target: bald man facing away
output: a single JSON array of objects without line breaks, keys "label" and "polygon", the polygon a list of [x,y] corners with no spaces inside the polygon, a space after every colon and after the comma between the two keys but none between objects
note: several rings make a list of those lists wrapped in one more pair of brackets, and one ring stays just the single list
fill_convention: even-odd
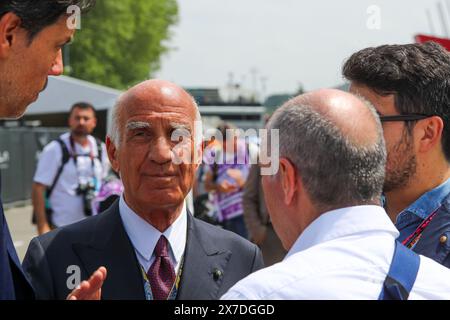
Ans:
[{"label": "bald man facing away", "polygon": [[23,264],[40,299],[63,299],[69,291],[68,285],[76,284],[77,276],[82,279],[100,266],[106,266],[108,276],[102,288],[102,299],[165,300],[178,300],[217,299],[239,280],[262,267],[262,257],[259,249],[248,241],[234,234],[196,219],[186,210],[185,199],[192,187],[197,164],[194,155],[201,160],[201,132],[194,122],[202,120],[194,100],[187,92],[172,83],[160,80],[150,80],[135,86],[121,96],[114,110],[113,122],[106,141],[108,154],[112,168],[121,175],[124,187],[124,195],[105,212],[76,224],[56,230],[32,240]]},{"label": "bald man facing away", "polygon": [[294,98],[277,111],[268,124],[268,129],[279,129],[280,155],[278,174],[262,177],[262,183],[269,213],[275,229],[288,253],[285,259],[280,263],[254,273],[234,286],[223,299],[401,299],[450,299],[450,272],[444,267],[424,256],[419,256],[397,242],[398,232],[380,204],[385,172],[386,153],[381,125],[373,107],[355,96],[338,90],[321,90]]}]

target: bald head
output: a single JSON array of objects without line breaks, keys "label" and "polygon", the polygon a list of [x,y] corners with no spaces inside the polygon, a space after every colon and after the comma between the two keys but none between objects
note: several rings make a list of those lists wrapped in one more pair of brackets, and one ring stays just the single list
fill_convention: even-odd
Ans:
[{"label": "bald head", "polygon": [[[171,82],[157,79],[153,79],[141,83],[131,88],[120,96],[114,108],[112,124],[110,128],[109,135],[112,141],[119,147],[120,141],[120,135],[123,131],[124,118],[128,118],[131,113],[135,113],[137,108],[145,112],[152,111],[156,113],[160,112],[181,111],[190,116],[193,121],[201,121],[200,113],[194,98],[182,88]],[[196,132],[196,139],[201,141],[201,132]]]},{"label": "bald head", "polygon": [[156,105],[167,106],[181,106],[192,109],[193,112],[195,108],[195,103],[191,95],[184,90],[184,89],[173,83],[165,80],[154,79],[143,82],[133,87],[123,94],[119,99],[119,104],[125,105],[134,104],[145,104],[151,107]]},{"label": "bald head", "polygon": [[200,120],[198,109],[194,100],[185,90],[170,82],[159,80],[151,80],[142,83],[132,88],[123,94],[118,101],[114,112],[113,127],[106,142],[108,154],[112,168],[120,174],[124,187],[124,198],[131,209],[161,232],[165,230],[181,215],[186,196],[192,188],[195,178],[195,173],[201,159],[201,150],[196,143],[197,133],[201,135],[201,127],[196,120]]},{"label": "bald head", "polygon": [[375,144],[379,137],[378,135],[381,127],[375,110],[368,101],[344,91],[333,89],[322,89],[302,95],[296,97],[287,103],[287,105],[303,105],[309,107],[329,121],[333,123],[343,136],[353,143],[368,146]]},{"label": "bald head", "polygon": [[269,129],[279,129],[280,149],[280,157],[288,158],[297,168],[302,181],[310,195],[313,202],[322,209],[326,210],[348,206],[379,203],[384,179],[384,170],[386,158],[383,136],[380,122],[372,106],[367,102],[349,93],[337,90],[323,89],[296,97],[288,102],[275,112],[268,125]]}]

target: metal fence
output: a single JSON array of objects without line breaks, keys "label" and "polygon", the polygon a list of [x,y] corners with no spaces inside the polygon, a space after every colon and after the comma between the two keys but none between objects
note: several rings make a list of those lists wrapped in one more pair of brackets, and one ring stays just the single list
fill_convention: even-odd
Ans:
[{"label": "metal fence", "polygon": [[1,190],[2,201],[6,204],[29,200],[31,197],[31,188],[38,158],[43,147],[66,131],[65,129],[57,128],[0,128],[0,158]]}]

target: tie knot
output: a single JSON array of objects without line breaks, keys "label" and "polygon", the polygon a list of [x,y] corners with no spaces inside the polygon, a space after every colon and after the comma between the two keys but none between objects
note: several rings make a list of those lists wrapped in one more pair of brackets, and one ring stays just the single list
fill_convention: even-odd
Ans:
[{"label": "tie knot", "polygon": [[155,257],[169,257],[168,242],[168,241],[165,236],[162,235],[159,239],[154,250]]}]

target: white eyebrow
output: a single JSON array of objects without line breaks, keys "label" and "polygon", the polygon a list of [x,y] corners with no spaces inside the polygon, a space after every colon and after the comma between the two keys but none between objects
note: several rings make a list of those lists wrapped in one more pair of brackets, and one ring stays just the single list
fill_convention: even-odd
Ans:
[{"label": "white eyebrow", "polygon": [[150,124],[146,122],[136,121],[130,121],[126,126],[127,131],[129,130],[144,129],[148,129],[152,126]]},{"label": "white eyebrow", "polygon": [[189,125],[181,123],[171,122],[170,125],[173,129],[178,130],[185,130],[189,132],[191,132],[191,129]]}]

